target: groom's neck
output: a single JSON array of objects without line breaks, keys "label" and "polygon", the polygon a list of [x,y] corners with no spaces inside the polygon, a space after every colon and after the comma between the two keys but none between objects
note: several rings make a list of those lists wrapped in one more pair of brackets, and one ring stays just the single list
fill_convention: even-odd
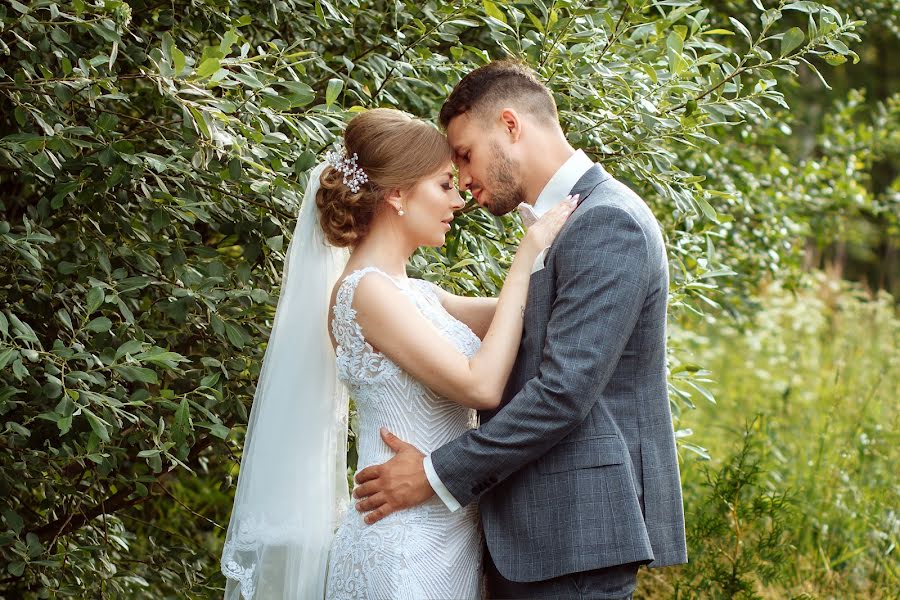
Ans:
[{"label": "groom's neck", "polygon": [[526,194],[526,202],[534,206],[540,194],[550,180],[570,157],[575,153],[575,150],[568,142],[560,130],[557,134],[548,133],[544,140],[538,140],[533,149],[521,166]]}]

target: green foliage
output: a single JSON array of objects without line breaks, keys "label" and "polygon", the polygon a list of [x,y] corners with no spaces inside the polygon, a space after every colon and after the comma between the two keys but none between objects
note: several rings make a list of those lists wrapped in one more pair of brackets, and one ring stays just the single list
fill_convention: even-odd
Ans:
[{"label": "green foliage", "polygon": [[[900,387],[900,321],[893,298],[883,292],[873,297],[846,283],[819,276],[793,293],[774,285],[760,299],[764,308],[743,325],[680,323],[673,332],[687,351],[716,374],[712,388],[719,405],[684,415],[682,423],[697,429],[692,439],[708,448],[712,461],[685,460],[682,469],[691,564],[647,576],[640,597],[653,598],[691,597],[836,598],[894,598],[900,586],[900,568],[896,550],[900,529],[896,508],[900,503],[895,471],[899,459],[897,391]],[[775,511],[773,506],[784,501],[788,503]]]},{"label": "green foliage", "polygon": [[785,492],[766,490],[757,421],[748,424],[739,448],[716,472],[704,467],[704,484],[690,491],[697,492],[686,515],[690,562],[679,571],[671,597],[679,599],[760,599],[757,585],[769,585],[784,578],[783,566],[795,551],[789,541],[786,524],[794,515],[795,507]]},{"label": "green foliage", "polygon": [[[241,441],[273,311],[284,254],[308,171],[357,109],[387,105],[430,118],[462,73],[494,57],[513,56],[528,61],[554,90],[569,137],[642,193],[662,222],[673,262],[672,309],[700,312],[731,296],[715,283],[741,267],[752,281],[766,265],[792,250],[772,243],[794,233],[736,238],[737,214],[797,214],[802,198],[757,196],[754,191],[771,184],[771,174],[747,163],[739,179],[727,180],[729,152],[754,146],[771,112],[787,105],[780,86],[821,61],[853,60],[859,22],[817,2],[759,3],[736,18],[694,0],[631,0],[594,6],[572,0],[552,2],[278,2],[34,2],[0,4],[0,251],[6,268],[0,276],[0,457],[2,592],[14,598],[59,594],[159,597],[212,593],[220,584],[215,561]],[[501,220],[469,207],[440,251],[423,251],[412,260],[411,271],[467,295],[497,292],[518,233],[513,218]],[[673,406],[678,412],[709,377],[678,351],[671,357]]]}]

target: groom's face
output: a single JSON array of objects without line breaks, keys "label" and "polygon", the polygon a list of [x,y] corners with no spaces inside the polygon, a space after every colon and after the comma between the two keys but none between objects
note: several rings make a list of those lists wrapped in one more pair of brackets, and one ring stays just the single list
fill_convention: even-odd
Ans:
[{"label": "groom's face", "polygon": [[447,128],[448,140],[454,151],[454,162],[459,170],[459,185],[460,189],[469,191],[478,204],[493,214],[502,215],[514,210],[526,197],[520,174],[520,166],[510,155],[505,146],[506,140],[500,133],[499,123],[491,123],[464,112],[450,121]]}]

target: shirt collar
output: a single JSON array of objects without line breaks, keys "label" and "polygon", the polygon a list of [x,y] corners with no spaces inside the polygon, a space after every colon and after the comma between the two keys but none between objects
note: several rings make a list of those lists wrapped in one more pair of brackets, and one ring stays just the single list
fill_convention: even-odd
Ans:
[{"label": "shirt collar", "polygon": [[566,197],[581,178],[594,164],[588,156],[581,150],[577,150],[557,171],[551,178],[540,193],[533,207],[533,211],[537,217],[542,216]]}]

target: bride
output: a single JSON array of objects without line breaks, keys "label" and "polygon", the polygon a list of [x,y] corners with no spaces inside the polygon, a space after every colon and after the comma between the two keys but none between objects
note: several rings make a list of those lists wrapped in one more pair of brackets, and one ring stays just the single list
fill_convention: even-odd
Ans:
[{"label": "bride", "polygon": [[419,246],[442,246],[454,215],[464,204],[454,184],[451,149],[438,129],[396,110],[376,109],[358,114],[346,127],[343,150],[332,152],[312,172],[286,262],[282,291],[252,408],[232,514],[220,565],[227,580],[225,599],[374,599],[481,598],[481,541],[475,505],[452,513],[437,498],[368,526],[358,512],[349,509],[346,458],[348,391],[358,407],[358,468],[387,461],[392,455],[378,433],[383,426],[427,453],[475,426],[475,410],[497,408],[519,345],[530,273],[540,253],[552,242],[575,205],[564,201],[529,228],[521,243],[498,299],[475,299],[451,295],[431,283],[406,277],[405,262]]}]

